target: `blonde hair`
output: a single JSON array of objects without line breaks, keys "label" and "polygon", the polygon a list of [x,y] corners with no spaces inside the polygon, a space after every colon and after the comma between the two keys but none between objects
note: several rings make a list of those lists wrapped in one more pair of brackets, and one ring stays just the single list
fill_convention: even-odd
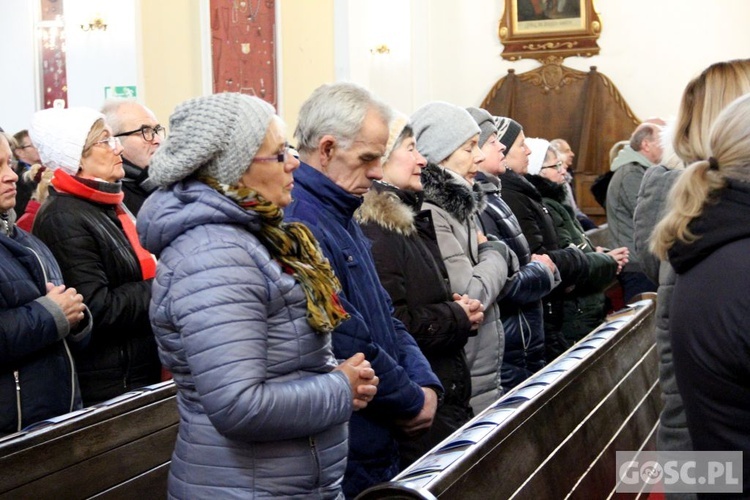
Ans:
[{"label": "blonde hair", "polygon": [[670,191],[667,211],[665,217],[656,225],[650,244],[651,251],[662,259],[666,259],[669,249],[678,241],[690,243],[699,238],[689,230],[689,224],[701,215],[706,204],[718,198],[728,179],[750,182],[750,143],[747,139],[750,135],[750,94],[746,94],[733,102],[719,115],[710,131],[709,150],[713,156],[706,160],[697,161],[687,168]]},{"label": "blonde hair", "polygon": [[32,193],[32,198],[41,204],[45,201],[49,193],[48,188],[54,173],[51,169],[46,169],[40,164],[35,164],[23,173],[23,177],[26,182],[32,182],[39,173],[40,170],[42,170],[39,181],[33,194]]},{"label": "blonde hair", "polygon": [[688,83],[683,93],[673,136],[673,150],[686,165],[701,159],[707,158],[708,142],[711,126],[718,115],[727,105],[738,97],[750,91],[750,59],[738,59],[713,64]]},{"label": "blonde hair", "polygon": [[84,158],[88,157],[91,153],[91,151],[95,144],[100,140],[101,136],[106,130],[106,124],[103,118],[99,118],[93,123],[87,136],[86,141],[84,145],[81,157]]}]

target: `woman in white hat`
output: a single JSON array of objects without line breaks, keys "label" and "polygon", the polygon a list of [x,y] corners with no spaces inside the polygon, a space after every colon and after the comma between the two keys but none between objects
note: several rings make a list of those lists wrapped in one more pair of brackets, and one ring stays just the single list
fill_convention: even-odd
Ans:
[{"label": "woman in white hat", "polygon": [[133,389],[160,381],[161,368],[148,316],[152,280],[156,264],[154,258],[139,245],[132,215],[122,206],[123,196],[120,180],[124,174],[121,155],[122,147],[99,112],[89,108],[48,109],[37,112],[32,119],[30,135],[40,154],[43,164],[54,172],[49,196],[37,213],[32,232],[46,243],[59,263],[66,285],[75,287],[83,296],[92,313],[94,326],[88,348],[74,354],[78,371],[84,405],[89,406],[114,397]]}]

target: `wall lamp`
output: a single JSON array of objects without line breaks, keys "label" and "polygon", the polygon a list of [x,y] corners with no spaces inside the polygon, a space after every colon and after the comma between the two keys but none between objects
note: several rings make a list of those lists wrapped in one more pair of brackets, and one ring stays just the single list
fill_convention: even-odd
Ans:
[{"label": "wall lamp", "polygon": [[95,17],[92,21],[87,24],[81,24],[80,26],[81,30],[85,32],[92,31],[100,30],[102,31],[106,31],[108,26],[101,17]]}]

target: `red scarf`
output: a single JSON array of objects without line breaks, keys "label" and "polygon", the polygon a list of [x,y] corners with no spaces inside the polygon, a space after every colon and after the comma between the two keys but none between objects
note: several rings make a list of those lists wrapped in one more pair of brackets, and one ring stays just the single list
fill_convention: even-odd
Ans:
[{"label": "red scarf", "polygon": [[57,168],[51,181],[52,186],[58,191],[102,204],[113,205],[124,232],[139,261],[144,280],[155,278],[156,258],[141,246],[138,238],[134,221],[131,215],[122,205],[125,193],[109,193],[101,191],[82,183],[74,177]]}]

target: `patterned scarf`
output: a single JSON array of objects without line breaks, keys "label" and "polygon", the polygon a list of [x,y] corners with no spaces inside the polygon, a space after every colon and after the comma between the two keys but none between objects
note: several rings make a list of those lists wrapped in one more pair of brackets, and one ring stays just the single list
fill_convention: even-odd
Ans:
[{"label": "patterned scarf", "polygon": [[307,299],[307,321],[317,332],[328,333],[351,316],[344,310],[338,295],[342,288],[328,261],[323,255],[313,235],[307,227],[299,223],[283,223],[283,212],[279,207],[263,198],[252,189],[219,183],[216,179],[207,175],[199,175],[199,180],[233,201],[244,209],[253,211],[261,217],[261,228],[258,236],[273,257],[281,266],[283,271],[292,276],[302,287]]}]

